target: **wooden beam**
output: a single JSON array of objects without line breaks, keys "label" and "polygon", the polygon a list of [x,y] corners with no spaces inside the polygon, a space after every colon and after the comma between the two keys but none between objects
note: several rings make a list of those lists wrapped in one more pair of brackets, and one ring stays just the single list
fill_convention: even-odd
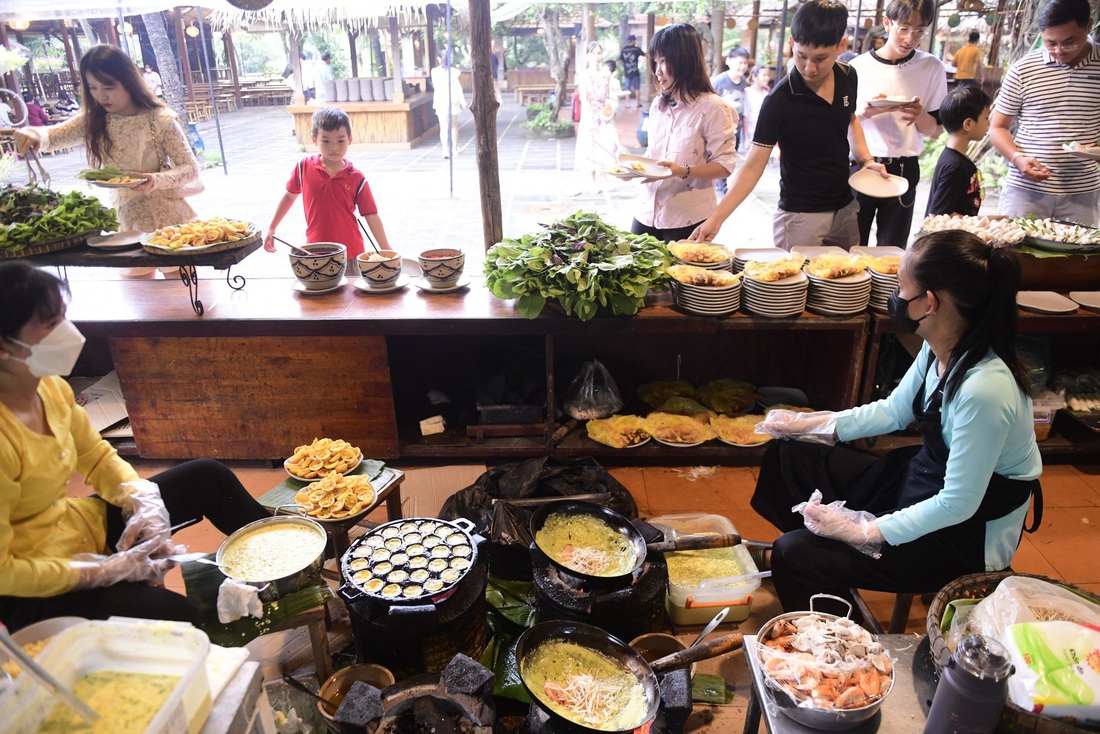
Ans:
[{"label": "wooden beam", "polygon": [[584,13],[584,28],[585,38],[584,53],[587,53],[588,44],[596,40],[596,11],[594,3],[586,3],[583,5]]},{"label": "wooden beam", "polygon": [[106,36],[108,39],[110,44],[116,46],[121,47],[121,41],[114,21],[107,19],[103,21],[106,31]]},{"label": "wooden beam", "polygon": [[66,57],[66,61],[70,74],[70,79],[73,87],[72,92],[78,94],[78,86],[77,81],[79,77],[77,67],[69,34],[69,29],[67,25],[67,21],[60,21],[61,27],[61,35]]},{"label": "wooden beam", "polygon": [[[13,71],[9,71],[4,76],[4,85],[11,91],[15,93],[19,93],[18,85]],[[7,33],[7,23],[0,23],[0,44],[6,49],[11,50]]]},{"label": "wooden beam", "polygon": [[[652,39],[655,33],[655,14],[651,12],[646,14],[646,39],[647,45]],[[647,72],[646,97],[645,101],[648,102],[654,98],[656,94],[656,81],[653,74]]]},{"label": "wooden beam", "polygon": [[396,14],[388,17],[390,44],[390,60],[394,89],[392,102],[405,102],[402,66],[401,60],[400,31]]},{"label": "wooden beam", "polygon": [[750,54],[754,60],[757,54],[757,49],[759,29],[760,0],[754,0],[752,8],[752,19],[751,38]]},{"label": "wooden beam", "polygon": [[182,74],[187,94],[187,100],[191,102],[195,102],[195,95],[186,36],[183,29],[182,12],[180,8],[176,8],[171,13],[175,30],[177,45],[177,51],[180,57],[182,65]]},{"label": "wooden beam", "polygon": [[997,68],[998,62],[998,55],[1005,27],[1004,14],[1006,0],[998,0],[996,12],[996,22],[994,25],[988,64],[991,69]]},{"label": "wooden beam", "polygon": [[434,30],[438,17],[437,6],[429,4],[426,8],[426,49],[427,57],[424,66],[424,74],[430,74],[430,69],[438,63],[439,57],[436,47]]},{"label": "wooden beam", "polygon": [[497,135],[496,120],[498,107],[492,75],[491,53],[492,47],[490,9],[488,0],[469,0],[471,32],[470,44],[473,67],[473,96],[472,111],[474,116],[477,142],[477,158],[482,206],[484,244],[486,251],[503,238],[501,198],[498,153],[496,143]]},{"label": "wooden beam", "polygon": [[356,46],[356,42],[357,32],[353,30],[349,30],[348,35],[351,69],[351,77],[356,78],[359,76],[358,71],[358,62]]},{"label": "wooden beam", "polygon": [[[234,89],[235,105],[239,110],[242,106],[243,102],[239,80],[239,72],[234,44],[231,31],[226,30],[223,34],[223,41],[225,54],[229,64],[231,78]],[[217,100],[212,99],[211,102],[216,108]]]},{"label": "wooden beam", "polygon": [[298,105],[304,105],[306,102],[304,93],[303,76],[301,65],[301,55],[299,39],[299,33],[295,31],[289,31],[288,35],[291,59],[290,60],[292,72],[292,77],[294,81],[294,87],[297,91],[292,100],[293,104]]}]

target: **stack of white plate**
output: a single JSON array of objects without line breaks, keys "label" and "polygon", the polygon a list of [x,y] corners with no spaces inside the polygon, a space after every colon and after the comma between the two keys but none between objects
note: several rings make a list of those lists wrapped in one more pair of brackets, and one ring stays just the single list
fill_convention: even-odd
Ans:
[{"label": "stack of white plate", "polygon": [[779,259],[790,257],[791,254],[780,248],[773,247],[769,248],[738,248],[733,250],[732,268],[732,272],[736,273],[744,270],[745,265],[748,261],[769,262]]},{"label": "stack of white plate", "polygon": [[681,264],[688,265],[710,270],[719,270],[732,271],[733,259],[728,259],[716,262],[695,262],[689,261],[673,256],[674,264]]},{"label": "stack of white plate", "polygon": [[676,305],[683,310],[697,315],[714,316],[726,315],[735,312],[740,306],[742,286],[740,279],[731,285],[723,286],[710,286],[686,284],[677,282],[672,282],[672,289]]},{"label": "stack of white plate", "polygon": [[[871,279],[871,290],[869,304],[874,311],[882,313],[888,313],[888,297],[898,289],[898,274],[883,274],[868,268]],[[850,249],[853,255],[865,255],[870,257],[893,256],[891,255],[901,256],[904,252],[903,248],[890,246],[856,246]]]},{"label": "stack of white plate", "polygon": [[806,308],[809,279],[803,271],[794,276],[778,281],[760,281],[746,277],[742,278],[743,286],[743,309],[755,315],[775,318],[799,316]]},{"label": "stack of white plate", "polygon": [[806,272],[809,282],[809,290],[807,302],[807,308],[813,312],[825,315],[840,316],[854,315],[863,312],[868,306],[872,285],[872,279],[867,270],[853,275],[832,279],[822,278]]}]

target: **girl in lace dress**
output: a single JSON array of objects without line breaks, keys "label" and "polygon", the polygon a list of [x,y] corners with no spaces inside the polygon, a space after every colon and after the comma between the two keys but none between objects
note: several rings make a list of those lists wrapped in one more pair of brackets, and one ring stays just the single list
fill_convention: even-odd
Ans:
[{"label": "girl in lace dress", "polygon": [[149,232],[164,226],[183,223],[195,217],[195,212],[183,197],[190,193],[185,186],[198,179],[198,165],[174,112],[153,96],[133,61],[119,47],[98,45],[89,49],[80,62],[83,96],[82,112],[59,124],[46,127],[27,127],[16,131],[15,138],[20,155],[29,149],[47,151],[84,143],[89,164],[96,168],[111,166],[147,178],[146,182],[134,188],[109,190],[122,230]]}]

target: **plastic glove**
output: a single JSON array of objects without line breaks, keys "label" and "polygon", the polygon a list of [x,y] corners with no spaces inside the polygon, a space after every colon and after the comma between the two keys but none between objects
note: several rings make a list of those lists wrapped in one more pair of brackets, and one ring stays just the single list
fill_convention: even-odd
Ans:
[{"label": "plastic glove", "polygon": [[[145,480],[137,480],[120,484],[120,491],[125,495],[122,506],[123,514],[127,521],[116,547],[117,551],[125,551],[131,548],[138,542],[156,538],[165,543],[169,541],[171,526],[168,513],[156,484]],[[170,554],[170,550],[166,549],[165,554]]]},{"label": "plastic glove", "polygon": [[91,554],[79,554],[72,559],[69,565],[80,573],[73,590],[78,590],[107,587],[122,582],[144,582],[157,585],[162,582],[165,575],[175,564],[167,559],[155,559],[150,556],[162,546],[162,540],[157,536],[129,549],[109,556]]},{"label": "plastic glove", "polygon": [[769,435],[775,438],[791,438],[808,442],[832,445],[836,443],[838,439],[836,432],[836,412],[822,411],[807,413],[779,409],[768,412],[764,420],[756,426],[755,433]]},{"label": "plastic glove", "polygon": [[877,519],[872,513],[847,509],[844,501],[837,501],[827,504],[821,504],[822,494],[816,489],[807,502],[801,503],[792,508],[792,512],[799,512],[803,515],[806,528],[816,535],[844,542],[872,558],[881,558],[881,547],[884,540],[877,526]]}]

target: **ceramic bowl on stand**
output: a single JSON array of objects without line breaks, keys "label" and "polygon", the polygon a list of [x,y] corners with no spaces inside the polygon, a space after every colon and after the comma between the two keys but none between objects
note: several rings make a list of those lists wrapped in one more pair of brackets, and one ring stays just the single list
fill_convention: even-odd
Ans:
[{"label": "ceramic bowl on stand", "polygon": [[452,287],[458,282],[462,274],[464,266],[464,254],[461,250],[450,248],[440,248],[425,251],[420,254],[418,259],[424,277],[431,288],[443,289]]},{"label": "ceramic bowl on stand", "polygon": [[327,290],[339,283],[345,272],[347,257],[347,249],[345,245],[337,243],[312,243],[298,248],[310,252],[309,256],[289,254],[291,266],[295,276],[306,290]]},{"label": "ceramic bowl on stand", "polygon": [[400,253],[392,250],[383,250],[377,253],[371,252],[360,254],[357,259],[359,270],[364,281],[372,288],[387,288],[393,285],[401,274],[402,270],[402,259]]}]

